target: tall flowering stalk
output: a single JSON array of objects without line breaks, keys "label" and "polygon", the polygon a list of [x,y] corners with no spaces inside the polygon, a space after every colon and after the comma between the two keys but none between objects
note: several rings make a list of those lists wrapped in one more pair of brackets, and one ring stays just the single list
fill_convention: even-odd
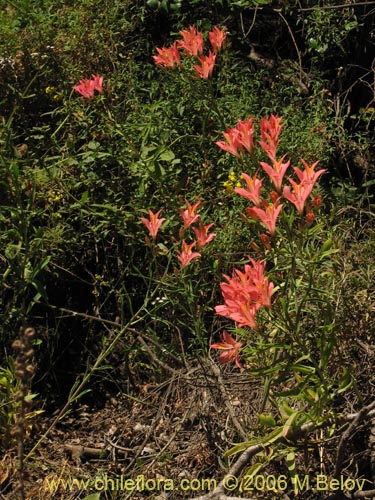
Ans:
[{"label": "tall flowering stalk", "polygon": [[[302,167],[291,168],[286,154],[279,155],[280,137],[283,127],[282,118],[275,115],[260,121],[261,140],[257,142],[269,159],[260,163],[263,174],[242,172],[241,176],[247,187],[237,187],[234,192],[253,204],[246,208],[246,214],[251,220],[251,247],[262,256],[255,260],[250,257],[243,270],[234,269],[231,276],[224,275],[225,280],[220,286],[224,303],[215,307],[216,314],[234,321],[239,341],[225,331],[221,337],[221,342],[214,342],[211,347],[220,351],[219,363],[233,362],[240,368],[240,354],[246,356],[249,372],[264,379],[264,399],[262,407],[266,414],[260,416],[261,423],[272,422],[270,433],[259,437],[261,446],[273,446],[276,436],[284,438],[296,421],[309,422],[314,426],[332,419],[332,402],[351,382],[346,370],[338,366],[337,309],[336,286],[331,257],[335,252],[332,238],[325,239],[327,232],[322,223],[316,224],[315,212],[323,202],[320,195],[313,195],[313,190],[325,169],[317,169],[318,161],[311,163],[301,158]],[[243,160],[244,149],[239,126],[225,131],[225,141],[215,143],[222,149]],[[268,234],[263,233],[263,227],[256,231],[258,224],[265,227]],[[258,235],[264,250],[254,240]],[[258,313],[263,309],[267,310],[267,315]],[[270,276],[266,275],[266,261]],[[272,392],[272,405],[268,404]]]},{"label": "tall flowering stalk", "polygon": [[[268,162],[259,162],[265,177],[260,179],[259,170],[252,176],[243,171],[241,177],[246,183],[246,187],[235,187],[234,192],[252,203],[245,211],[247,216],[266,228],[269,235],[263,233],[259,236],[266,252],[274,253],[273,247],[278,235],[278,225],[284,222],[283,212],[289,204],[284,202],[284,200],[294,206],[298,213],[302,217],[315,184],[325,169],[315,170],[318,163],[308,164],[305,160],[301,160],[304,169],[293,167],[299,182],[289,177],[289,186],[284,184],[284,177],[291,163],[286,158],[286,154],[280,156],[278,152],[283,125],[283,118],[272,114],[270,117],[261,119],[260,124],[261,139],[258,144],[268,157]],[[262,308],[271,308],[271,299],[275,286],[265,274],[266,261],[256,260],[249,257],[250,264],[246,264],[243,271],[235,269],[231,276],[223,275],[226,281],[220,284],[224,303],[215,307],[216,314],[233,320],[239,328],[247,327],[257,331],[257,312]],[[236,127],[226,129],[223,135],[225,140],[215,142],[221,149],[239,158],[247,152],[252,153],[255,147],[254,137],[255,133],[253,120],[250,116],[243,122],[239,120]],[[220,358],[220,362],[228,362],[237,358],[234,350],[229,350],[230,341],[212,345],[219,350],[225,343],[230,354]],[[304,223],[308,229],[314,222],[315,218],[310,204]],[[267,181],[277,191],[269,190],[268,197],[270,201],[266,200],[262,193],[267,191]],[[259,252],[261,247],[255,245]],[[296,245],[291,241],[292,248]]]}]

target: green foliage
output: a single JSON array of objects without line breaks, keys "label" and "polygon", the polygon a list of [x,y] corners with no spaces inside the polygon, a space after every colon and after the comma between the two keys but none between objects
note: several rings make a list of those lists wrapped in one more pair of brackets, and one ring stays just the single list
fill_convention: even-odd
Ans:
[{"label": "green foliage", "polygon": [[[344,180],[321,183],[325,207],[311,228],[290,207],[284,211],[277,236],[268,249],[262,242],[264,231],[255,220],[242,221],[247,204],[234,193],[244,171],[254,174],[265,157],[259,147],[240,161],[216,146],[226,129],[252,115],[255,122],[273,113],[284,117],[285,126],[279,148],[280,155],[288,154],[294,167],[303,157],[308,163],[320,159],[330,180],[337,151],[370,151],[374,109],[365,101],[351,117],[367,130],[354,137],[342,131],[345,121],[324,70],[348,51],[349,42],[363,25],[357,10],[349,7],[341,10],[315,8],[306,14],[297,3],[273,2],[268,0],[127,1],[39,2],[21,0],[0,8],[0,84],[1,106],[0,139],[0,266],[1,342],[8,346],[20,324],[31,323],[38,328],[40,377],[47,377],[47,388],[58,375],[55,365],[58,358],[71,365],[72,383],[66,391],[68,401],[56,421],[66,413],[75,400],[88,394],[87,384],[95,377],[104,381],[113,357],[124,360],[131,377],[159,376],[167,359],[182,364],[186,357],[206,354],[210,335],[221,325],[213,309],[220,301],[220,280],[250,256],[267,258],[267,272],[276,286],[273,309],[259,311],[260,331],[234,330],[248,342],[244,352],[249,372],[264,382],[264,405],[254,440],[236,445],[228,454],[236,453],[255,443],[274,446],[274,455],[263,452],[249,471],[251,477],[276,458],[285,458],[292,477],[298,449],[278,443],[292,430],[308,421],[317,426],[333,417],[340,396],[355,387],[355,367],[343,338],[346,326],[359,321],[372,331],[374,302],[371,254],[374,242],[372,210],[358,209],[363,194]],[[199,79],[193,71],[196,61],[185,57],[181,67],[159,68],[152,62],[156,47],[171,45],[181,29],[196,21],[203,33],[207,50],[208,32],[214,24],[228,25],[228,44],[217,56],[212,79]],[[200,215],[205,224],[214,223],[215,240],[200,250],[201,257],[182,270],[177,258],[182,239],[195,240],[191,229],[182,232],[179,210],[186,200],[192,202],[201,199]],[[15,409],[13,405],[17,384],[10,359],[3,356],[0,372],[0,425],[8,436]],[[103,92],[88,100],[77,94],[72,87],[93,74],[104,76]],[[278,33],[265,52],[272,63],[263,65],[248,57],[249,49],[262,33]],[[167,220],[153,242],[139,217],[160,209]],[[142,332],[154,346],[159,360],[151,357]],[[371,201],[372,179],[366,178],[367,201]],[[243,24],[254,22],[254,31],[246,32]],[[344,244],[336,235],[346,233]],[[261,138],[257,130],[254,144]],[[272,189],[265,179],[264,189]]]},{"label": "green foliage", "polygon": [[349,33],[353,30],[357,32],[360,25],[354,10],[348,6],[348,8],[339,10],[331,9],[314,9],[304,18],[303,22],[306,28],[306,37],[308,44],[308,50],[315,54],[321,54],[329,53],[332,58],[338,49],[344,54],[346,50],[345,43]]}]

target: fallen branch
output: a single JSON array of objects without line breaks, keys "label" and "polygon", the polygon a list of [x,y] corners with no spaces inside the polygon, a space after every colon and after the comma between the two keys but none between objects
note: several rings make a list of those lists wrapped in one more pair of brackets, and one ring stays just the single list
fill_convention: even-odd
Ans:
[{"label": "fallen branch", "polygon": [[[240,487],[239,477],[244,468],[248,465],[251,458],[267,448],[264,444],[256,444],[249,447],[243,452],[230,468],[228,472],[213,491],[211,491],[205,495],[188,499],[191,500],[238,500],[239,497],[232,497],[225,494],[226,485],[237,483]],[[305,436],[310,432],[318,427],[314,422],[309,422],[299,427],[291,428],[287,434],[281,436],[272,443],[273,446],[277,443],[292,443]],[[342,425],[349,422],[353,422],[356,427],[358,418],[361,421],[375,416],[375,401],[365,407],[358,413],[345,415],[338,418],[338,423]],[[365,498],[367,493],[367,498],[374,497],[372,489],[367,492],[356,492],[361,495],[351,494],[355,498]],[[319,427],[324,427],[330,424],[329,420]]]}]

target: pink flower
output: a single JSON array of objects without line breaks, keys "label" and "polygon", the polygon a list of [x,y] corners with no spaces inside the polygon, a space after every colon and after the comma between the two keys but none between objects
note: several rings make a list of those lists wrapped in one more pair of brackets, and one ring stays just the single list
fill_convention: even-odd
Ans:
[{"label": "pink flower", "polygon": [[226,34],[225,29],[220,30],[216,25],[208,35],[209,39],[210,42],[214,52],[217,53],[221,50],[223,44],[226,38]]},{"label": "pink flower", "polygon": [[176,64],[181,66],[180,55],[177,46],[176,42],[169,47],[164,47],[156,49],[159,55],[152,56],[156,65],[159,65],[165,67],[172,67]]},{"label": "pink flower", "polygon": [[242,367],[239,360],[239,349],[245,344],[242,342],[237,342],[228,332],[224,331],[221,336],[222,342],[218,343],[211,344],[211,348],[220,350],[224,350],[220,355],[219,360],[221,364],[229,363],[233,358],[237,367],[241,369]]},{"label": "pink flower", "polygon": [[198,58],[200,63],[200,65],[194,65],[195,70],[198,76],[202,79],[208,79],[211,75],[213,71],[215,63],[216,55],[212,52],[210,50],[209,55],[203,55]]},{"label": "pink flower", "polygon": [[276,159],[276,153],[279,142],[279,137],[283,124],[281,124],[282,117],[278,117],[273,115],[268,119],[263,117],[260,121],[260,128],[262,139],[259,143],[262,148],[267,154],[272,161]]},{"label": "pink flower", "polygon": [[305,160],[301,159],[301,161],[305,167],[304,171],[301,171],[298,167],[294,167],[294,169],[300,181],[310,183],[314,185],[317,180],[321,174],[322,174],[326,171],[325,169],[321,169],[316,172],[315,173],[315,168],[319,162],[319,160],[312,164],[310,167]]},{"label": "pink flower", "polygon": [[182,251],[177,251],[178,255],[178,257],[177,257],[181,264],[181,267],[184,268],[194,259],[195,259],[201,256],[201,254],[197,252],[193,252],[192,249],[195,246],[196,242],[189,244],[186,243],[185,240],[182,240]]},{"label": "pink flower", "polygon": [[298,184],[293,180],[289,178],[289,181],[292,185],[292,192],[289,186],[285,186],[283,190],[283,196],[289,201],[294,204],[300,215],[304,214],[303,213],[305,204],[307,199],[312,191],[313,185],[305,180]]},{"label": "pink flower", "polygon": [[237,157],[240,157],[239,150],[242,149],[242,145],[240,141],[240,131],[236,128],[227,128],[225,133],[223,133],[224,137],[227,142],[221,141],[216,141],[216,145],[222,149],[232,154]]},{"label": "pink flower", "polygon": [[184,229],[187,229],[190,225],[194,223],[199,219],[200,215],[195,213],[195,212],[197,208],[201,203],[202,202],[198,201],[192,206],[185,198],[185,200],[187,208],[185,211],[181,206],[180,211],[180,213],[184,223]]},{"label": "pink flower", "polygon": [[274,236],[276,231],[276,222],[282,208],[283,204],[279,205],[278,200],[274,203],[269,203],[264,200],[262,202],[264,209],[256,207],[247,208],[246,213],[252,218],[256,220],[260,220],[265,225],[271,236]]},{"label": "pink flower", "polygon": [[272,166],[264,162],[260,162],[263,169],[267,174],[270,178],[274,185],[276,189],[280,194],[281,188],[284,175],[290,164],[289,160],[285,163],[282,163],[286,155],[284,155],[279,161],[275,157],[272,161]]},{"label": "pink flower", "polygon": [[214,225],[213,223],[206,225],[205,225],[200,221],[199,226],[199,228],[192,227],[197,239],[197,244],[199,249],[201,248],[212,240],[216,235],[216,233],[212,233],[208,234],[208,230]]},{"label": "pink flower", "polygon": [[161,212],[161,208],[155,215],[151,210],[148,210],[149,215],[150,219],[149,220],[143,217],[142,216],[140,220],[145,224],[151,235],[153,239],[155,239],[157,235],[158,231],[162,224],[165,220],[165,218],[163,218],[159,219],[158,217]]},{"label": "pink flower", "polygon": [[220,284],[225,304],[221,305],[215,307],[216,314],[230,318],[239,324],[239,327],[246,326],[253,328],[257,327],[255,318],[257,310],[263,307],[270,307],[272,291],[274,287],[273,283],[269,283],[269,278],[264,276],[265,264],[250,258],[251,265],[245,265],[244,272],[234,269],[232,277],[224,275],[224,277],[228,282]]},{"label": "pink flower", "polygon": [[94,75],[95,74],[91,75],[91,81],[93,82],[92,86],[93,85],[94,90],[96,90],[100,93],[103,93],[103,77],[100,77],[98,74]]},{"label": "pink flower", "polygon": [[236,128],[240,131],[239,140],[242,145],[248,152],[252,153],[254,149],[254,144],[253,140],[254,134],[254,128],[253,121],[250,116],[245,122],[239,120]]},{"label": "pink flower", "polygon": [[202,33],[197,31],[194,26],[189,26],[189,30],[183,30],[179,32],[183,39],[177,41],[178,46],[183,49],[191,56],[197,56],[203,52],[204,43]]},{"label": "pink flower", "polygon": [[84,97],[88,99],[92,98],[94,95],[94,82],[91,80],[86,79],[82,79],[81,81],[80,79],[79,85],[73,86],[73,89]]},{"label": "pink flower", "polygon": [[235,188],[234,191],[238,194],[248,199],[253,202],[256,206],[260,206],[260,193],[262,185],[262,180],[258,179],[256,173],[253,178],[245,173],[242,173],[241,176],[246,181],[247,187],[246,189],[242,188]]},{"label": "pink flower", "polygon": [[84,97],[90,99],[94,96],[94,91],[97,90],[98,92],[103,93],[103,78],[96,74],[97,75],[92,75],[91,79],[84,79],[80,80],[79,85],[73,86],[73,89]]},{"label": "pink flower", "polygon": [[239,157],[244,148],[251,153],[254,148],[253,138],[254,134],[254,130],[253,121],[250,116],[245,122],[238,120],[237,126],[233,128],[227,128],[226,132],[223,135],[227,142],[221,141],[217,141],[216,144],[222,149],[238,157]]}]

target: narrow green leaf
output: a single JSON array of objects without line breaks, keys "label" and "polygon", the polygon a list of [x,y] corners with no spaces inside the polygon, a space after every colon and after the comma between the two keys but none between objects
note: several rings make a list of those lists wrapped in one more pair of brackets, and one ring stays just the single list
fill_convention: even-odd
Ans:
[{"label": "narrow green leaf", "polygon": [[263,438],[262,438],[261,442],[266,446],[280,439],[284,434],[284,427],[280,428],[280,426],[273,431]]},{"label": "narrow green leaf", "polygon": [[283,429],[282,435],[285,437],[287,436],[290,430],[299,414],[299,411],[296,411],[292,413],[285,423]]},{"label": "narrow green leaf", "polygon": [[261,424],[266,426],[267,427],[273,427],[273,429],[276,425],[276,422],[274,418],[270,415],[260,414],[259,416],[259,420]]},{"label": "narrow green leaf", "polygon": [[100,493],[95,493],[91,494],[83,498],[83,500],[100,500]]}]

